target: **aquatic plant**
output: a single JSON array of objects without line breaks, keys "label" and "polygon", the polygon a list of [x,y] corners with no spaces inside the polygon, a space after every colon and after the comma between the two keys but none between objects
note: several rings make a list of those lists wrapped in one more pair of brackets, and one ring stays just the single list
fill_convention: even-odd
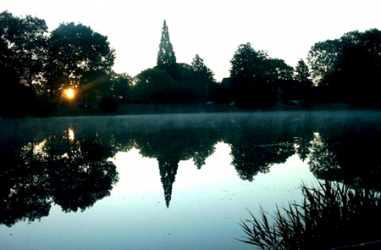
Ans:
[{"label": "aquatic plant", "polygon": [[262,249],[333,249],[337,248],[344,249],[351,246],[365,243],[370,247],[377,245],[379,248],[381,236],[378,231],[371,225],[380,226],[381,218],[380,204],[381,198],[380,193],[371,190],[357,189],[352,189],[345,185],[334,182],[325,181],[319,183],[318,187],[309,187],[302,183],[301,188],[304,197],[303,201],[299,204],[295,202],[289,202],[288,205],[280,207],[277,205],[275,215],[270,215],[260,207],[260,215],[258,219],[249,211],[251,218],[241,222],[240,224],[245,234],[242,239],[236,239],[242,242],[254,245]]}]

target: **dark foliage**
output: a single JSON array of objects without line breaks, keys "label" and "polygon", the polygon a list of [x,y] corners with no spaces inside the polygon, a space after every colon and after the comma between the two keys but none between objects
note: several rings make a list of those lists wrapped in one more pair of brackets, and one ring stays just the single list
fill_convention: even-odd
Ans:
[{"label": "dark foliage", "polygon": [[169,74],[175,81],[181,81],[181,77],[179,69],[176,60],[175,51],[174,53],[173,47],[170,41],[169,32],[168,27],[165,20],[164,19],[163,25],[158,55],[157,60],[157,67],[162,70],[163,70]]},{"label": "dark foliage", "polygon": [[266,52],[262,51],[257,51],[253,49],[250,43],[245,44],[241,44],[236,51],[231,62],[232,66],[230,71],[231,83],[231,89],[234,100],[236,100],[239,105],[251,108],[270,108],[277,101],[279,93],[279,82],[292,80],[293,68],[287,65],[283,60],[279,59],[269,58]]},{"label": "dark foliage", "polygon": [[381,50],[381,32],[375,28],[364,32],[353,31],[345,34],[339,39],[325,41],[316,43],[309,52],[308,61],[311,66],[312,74],[318,82],[320,86],[328,86],[336,95],[336,99],[351,103],[355,105],[377,104],[381,102],[377,94],[380,89],[379,83],[381,79],[379,73],[381,69],[381,58],[380,54]]},{"label": "dark foliage", "polygon": [[116,98],[110,95],[106,95],[101,98],[99,106],[100,111],[104,112],[105,113],[112,113],[116,111],[117,111],[118,107],[118,102]]},{"label": "dark foliage", "polygon": [[[377,224],[381,223],[381,214],[379,213],[381,202],[381,198],[378,192],[358,189],[354,190],[347,187],[347,186],[329,182],[324,183],[319,183],[319,187],[307,187],[304,183],[301,187],[304,199],[300,204],[293,202],[281,208],[277,207],[275,215],[270,219],[265,211],[261,207],[259,219],[250,213],[251,219],[244,221],[240,224],[245,234],[244,239],[239,241],[257,246],[261,249],[332,249],[338,247],[350,246],[379,240],[379,232],[369,225],[370,222]],[[269,220],[274,221],[272,225]]]}]

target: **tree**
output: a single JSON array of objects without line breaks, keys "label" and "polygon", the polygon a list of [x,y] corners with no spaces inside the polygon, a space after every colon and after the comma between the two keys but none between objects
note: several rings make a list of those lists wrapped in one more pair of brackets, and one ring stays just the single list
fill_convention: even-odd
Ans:
[{"label": "tree", "polygon": [[293,68],[285,63],[284,60],[275,58],[269,58],[265,51],[257,51],[252,48],[250,43],[245,44],[241,44],[236,51],[232,60],[231,61],[232,67],[230,71],[231,75],[231,78],[239,79],[242,84],[268,83],[273,82],[277,80],[288,80],[292,79]]},{"label": "tree", "polygon": [[201,88],[205,88],[205,101],[209,100],[208,99],[208,86],[215,83],[214,75],[212,71],[207,67],[205,65],[202,58],[197,54],[196,55],[192,62],[191,66],[194,72],[197,85]]},{"label": "tree", "polygon": [[181,83],[177,82],[166,72],[156,68],[144,70],[136,76],[137,81],[132,90],[133,92],[133,101],[137,101],[145,103],[171,103],[176,102],[181,100],[178,94],[184,87]]},{"label": "tree", "polygon": [[196,89],[200,88],[199,83],[197,80],[197,78],[193,69],[191,65],[186,63],[177,63],[181,76],[182,82],[184,85],[194,89]]},{"label": "tree", "polygon": [[381,31],[374,29],[361,33],[357,31],[350,32],[341,37],[342,45],[342,50],[338,61],[337,70],[334,75],[333,82],[344,100],[352,103],[353,104],[367,104],[380,103],[379,93],[381,77],[379,73],[381,70]]},{"label": "tree", "polygon": [[180,72],[177,65],[176,60],[175,52],[173,51],[173,47],[170,41],[169,33],[168,28],[166,24],[166,21],[164,20],[159,48],[158,56],[157,61],[157,68],[166,71],[173,79],[177,81],[181,81],[181,77]]},{"label": "tree", "polygon": [[230,71],[231,85],[234,97],[237,101],[238,104],[250,107],[265,107],[271,105],[275,102],[276,98],[277,85],[281,81],[286,81],[291,80],[293,72],[293,68],[289,66],[281,59],[269,58],[265,51],[257,51],[253,49],[250,43],[240,44],[231,61],[232,66]]},{"label": "tree", "polygon": [[232,60],[230,61],[232,66],[230,70],[230,78],[239,78],[241,83],[241,84],[245,85],[249,84],[255,80],[260,81],[263,76],[263,69],[265,59],[266,60],[267,56],[266,52],[262,51],[257,51],[253,49],[250,43],[248,43],[239,45],[234,55]]},{"label": "tree", "polygon": [[128,91],[130,90],[132,83],[132,77],[125,73],[118,74],[114,73],[113,76],[113,89],[114,95],[118,98],[122,98],[123,101],[126,101],[128,97]]},{"label": "tree", "polygon": [[5,68],[6,75],[2,74],[4,68],[0,70],[0,83],[1,89],[4,94],[2,98],[0,98],[0,117],[21,117],[26,115],[32,112],[32,103],[34,99],[34,94],[31,88],[21,84],[19,75],[15,72],[10,69]]},{"label": "tree", "polygon": [[111,49],[107,37],[95,32],[90,27],[80,24],[68,23],[64,23],[52,32],[49,41],[50,48],[49,61],[49,91],[51,95],[58,95],[66,87],[71,87],[78,88],[87,93],[87,96],[92,95],[99,95],[99,87],[104,83],[110,82],[109,76],[111,72],[111,68],[114,62],[115,56],[115,50]]},{"label": "tree", "polygon": [[273,58],[266,58],[265,62],[264,60],[263,73],[264,77],[263,77],[268,83],[273,82],[277,82],[275,81],[281,80],[285,81],[292,80],[292,76],[294,71],[293,67],[287,65],[283,59]]},{"label": "tree", "polygon": [[199,84],[202,86],[203,84],[201,83],[206,82],[215,82],[214,75],[214,74],[204,63],[202,58],[197,54],[196,55],[193,59],[191,65],[193,70],[201,81]]},{"label": "tree", "polygon": [[313,45],[308,53],[307,59],[312,71],[312,76],[315,82],[317,82],[319,86],[325,85],[329,85],[329,77],[335,70],[337,63],[338,56],[340,52],[340,48],[341,44],[339,38],[334,40],[327,40],[323,42],[318,42]]},{"label": "tree", "polygon": [[45,44],[46,38],[45,33],[47,28],[44,20],[27,16],[25,18],[14,16],[10,13],[6,11],[0,14],[0,82],[2,91],[7,94],[0,100],[0,116],[22,116],[31,112],[34,98],[34,92],[40,90],[39,86],[43,85],[43,69],[45,62],[46,49]]},{"label": "tree", "polygon": [[44,68],[46,64],[47,52],[47,26],[44,20],[28,15],[24,18],[15,16],[6,11],[1,13],[0,14],[0,55],[0,63],[5,73],[10,70],[17,72],[21,83],[39,92],[44,83]]},{"label": "tree", "polygon": [[308,87],[312,85],[312,81],[309,78],[311,74],[310,74],[308,66],[305,63],[302,59],[300,59],[295,69],[295,72],[294,79],[302,84],[302,86]]},{"label": "tree", "polygon": [[[253,49],[250,43],[248,43],[239,45],[231,61],[231,67],[230,72],[231,84],[233,99],[236,100],[238,105],[247,106],[258,105],[265,100],[259,100],[256,98],[259,92],[261,92],[260,88],[262,77],[263,77],[262,72],[263,63],[265,60],[267,55],[262,51],[257,51]],[[255,104],[251,103],[255,100]]]},{"label": "tree", "polygon": [[354,31],[344,34],[340,39],[332,40],[328,40],[316,43],[309,52],[308,59],[312,71],[312,75],[320,86],[328,86],[337,95],[340,100],[349,102],[353,104],[362,104],[367,103],[372,104],[380,102],[378,95],[381,78],[379,73],[381,69],[381,30],[373,29],[364,32]]}]

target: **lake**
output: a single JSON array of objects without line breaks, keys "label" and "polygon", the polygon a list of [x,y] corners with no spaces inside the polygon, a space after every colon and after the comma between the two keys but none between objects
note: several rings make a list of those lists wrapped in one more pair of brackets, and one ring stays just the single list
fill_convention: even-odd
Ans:
[{"label": "lake", "polygon": [[380,176],[381,146],[381,111],[316,111],[312,112],[270,112],[127,116],[8,119],[0,120],[1,171],[0,176],[0,249],[198,249],[254,249],[249,245],[239,242],[243,234],[240,221],[250,218],[249,211],[258,216],[260,206],[270,213],[275,210],[274,206],[302,200],[300,189],[302,181],[308,185],[316,185],[318,181],[331,180],[354,186],[381,190]]}]

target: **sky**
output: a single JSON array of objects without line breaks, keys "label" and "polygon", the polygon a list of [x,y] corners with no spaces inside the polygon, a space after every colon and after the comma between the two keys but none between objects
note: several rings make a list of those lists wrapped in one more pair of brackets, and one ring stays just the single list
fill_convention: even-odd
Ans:
[{"label": "sky", "polygon": [[190,64],[197,53],[204,61],[205,65],[214,72],[216,81],[220,81],[225,77],[229,77],[231,65],[230,61],[239,45],[249,42],[255,50],[265,50],[270,57],[282,59],[293,68],[300,59],[306,59],[309,50],[316,42],[339,38],[345,33],[356,30],[363,31],[375,28],[381,30],[381,0],[375,0],[262,0],[135,0],[109,0],[105,1],[93,0],[7,0],[0,3],[0,12],[7,10],[14,15],[19,16],[30,15],[45,20],[50,31],[56,29],[60,23],[72,22],[90,26],[94,31],[107,36],[111,46],[116,50],[116,58],[113,70],[118,73],[125,73],[134,76],[146,69],[156,65],[163,21],[166,20],[172,45],[178,62]]}]

